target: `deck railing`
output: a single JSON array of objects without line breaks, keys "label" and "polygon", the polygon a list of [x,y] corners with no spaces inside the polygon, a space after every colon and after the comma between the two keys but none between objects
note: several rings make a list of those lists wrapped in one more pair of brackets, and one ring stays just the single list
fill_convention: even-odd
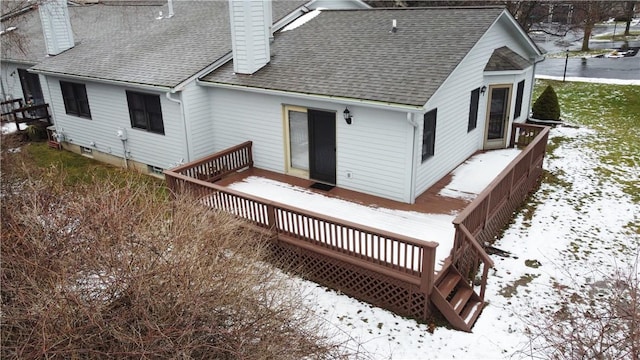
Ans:
[{"label": "deck railing", "polygon": [[51,125],[51,117],[48,104],[44,104],[34,105],[30,104],[25,106],[22,99],[11,99],[0,103],[2,120],[4,121],[15,122],[17,129],[20,129],[20,124],[26,123],[28,125],[44,121],[47,125]]},{"label": "deck railing", "polygon": [[[276,241],[294,247],[301,253],[309,253],[333,259],[344,265],[324,265],[335,267],[335,270],[320,269],[317,273],[343,273],[345,278],[331,281],[339,283],[342,291],[356,297],[360,296],[381,306],[389,305],[393,309],[407,310],[405,315],[427,318],[429,314],[427,299],[433,287],[437,243],[424,241],[350,222],[243,193],[201,179],[203,174],[212,166],[227,165],[225,172],[213,174],[215,179],[240,168],[253,166],[250,155],[251,143],[247,142],[198,161],[164,172],[168,187],[175,195],[186,193],[208,207],[228,212],[244,219],[258,230],[271,236]],[[394,295],[398,286],[403,289],[406,283],[408,293],[421,292],[424,303],[408,306],[403,302],[410,302],[404,296]],[[373,287],[366,278],[371,273],[391,280],[388,284]],[[354,286],[354,280],[350,274],[353,268],[359,268],[363,280]]]},{"label": "deck railing", "polygon": [[[306,274],[326,284],[332,284],[345,293],[405,315],[427,320],[431,310],[429,300],[435,280],[435,259],[437,243],[422,241],[397,234],[372,228],[239,192],[213,183],[224,176],[243,168],[252,167],[251,142],[247,142],[202,159],[164,172],[168,186],[174,194],[188,193],[204,205],[233,214],[244,219],[256,229],[271,236],[283,257],[309,263]],[[537,126],[514,124],[515,139],[512,144],[526,147],[512,162],[453,222],[456,230],[454,244],[449,260],[465,277],[474,274],[482,262],[483,270],[480,297],[484,299],[488,270],[494,264],[483,248],[484,242],[496,236],[512,216],[513,212],[535,185],[540,175],[549,129]]]},{"label": "deck railing", "polygon": [[526,146],[523,150],[453,221],[456,230],[453,249],[451,255],[451,262],[463,275],[472,276],[483,262],[483,271],[481,283],[480,297],[484,298],[488,269],[494,265],[484,250],[483,245],[491,241],[508,222],[512,217],[515,210],[535,186],[542,171],[542,165],[549,133],[548,128],[541,126],[522,124],[513,124],[512,145]]},{"label": "deck railing", "polygon": [[208,182],[177,173],[172,170],[165,170],[165,175],[169,188],[175,193],[186,193],[197,198],[204,205],[233,214],[246,220],[254,226],[270,233],[277,239],[308,250],[331,256],[347,263],[358,266],[419,286],[426,294],[430,293],[433,280],[437,243],[420,240],[350,222],[250,195]]},{"label": "deck railing", "polygon": [[193,162],[188,163],[171,169],[171,172],[202,180],[209,182],[214,182],[229,174],[233,173],[244,168],[248,168],[253,166],[252,149],[252,142],[248,141],[224,150]]}]

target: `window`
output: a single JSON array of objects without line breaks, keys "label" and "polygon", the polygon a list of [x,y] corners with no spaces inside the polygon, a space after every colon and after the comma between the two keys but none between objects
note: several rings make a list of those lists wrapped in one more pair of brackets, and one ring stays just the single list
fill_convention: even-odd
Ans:
[{"label": "window", "polygon": [[437,108],[428,112],[424,116],[423,132],[422,145],[422,160],[423,162],[430,157],[434,155],[435,141],[436,120],[437,112]]},{"label": "window", "polygon": [[164,169],[161,168],[156,166],[148,165],[147,166],[148,172],[149,174],[158,175],[162,176],[163,174]]},{"label": "window", "polygon": [[81,154],[91,156],[92,154],[92,150],[93,149],[82,146],[80,148]]},{"label": "window", "polygon": [[480,88],[477,88],[471,92],[471,99],[469,113],[468,128],[468,132],[469,132],[475,129],[477,125],[478,105],[479,104]]},{"label": "window", "polygon": [[521,115],[523,96],[525,81],[526,80],[523,80],[518,83],[517,89],[516,100],[514,115],[514,119],[517,119]]},{"label": "window", "polygon": [[61,90],[66,112],[68,114],[91,119],[91,115],[85,85],[83,84],[60,81]]},{"label": "window", "polygon": [[126,91],[129,109],[131,125],[134,128],[144,129],[151,132],[162,134],[164,134],[164,130],[162,114],[159,95],[136,93],[138,92]]}]

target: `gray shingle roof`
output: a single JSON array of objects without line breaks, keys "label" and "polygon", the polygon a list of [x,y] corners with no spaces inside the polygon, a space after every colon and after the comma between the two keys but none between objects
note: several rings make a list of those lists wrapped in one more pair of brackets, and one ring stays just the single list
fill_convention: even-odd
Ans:
[{"label": "gray shingle roof", "polygon": [[[324,11],[318,16],[295,30],[279,33],[272,45],[273,56],[270,63],[253,75],[234,75],[231,61],[202,79],[208,82],[237,85],[302,93],[342,97],[416,106],[423,106],[480,38],[503,12],[503,8],[439,8],[417,9],[404,9]],[[397,20],[397,33],[390,32],[393,18]]]},{"label": "gray shingle roof", "polygon": [[487,71],[498,71],[519,70],[523,70],[531,66],[532,63],[510,49],[506,46],[502,47],[494,50],[484,70]]},{"label": "gray shingle roof", "polygon": [[[36,11],[28,14],[30,34],[33,38],[29,54],[25,57],[35,62],[43,60],[33,68],[48,72],[158,86],[173,87],[205,68],[232,50],[230,37],[227,1],[173,1],[175,14],[171,19],[155,20],[160,10],[167,16],[166,4],[162,6],[133,6],[111,5],[70,6],[69,10],[76,44],[74,48],[53,57],[44,57],[45,50],[40,21]],[[308,1],[297,1],[273,1],[273,20],[280,19]]]}]

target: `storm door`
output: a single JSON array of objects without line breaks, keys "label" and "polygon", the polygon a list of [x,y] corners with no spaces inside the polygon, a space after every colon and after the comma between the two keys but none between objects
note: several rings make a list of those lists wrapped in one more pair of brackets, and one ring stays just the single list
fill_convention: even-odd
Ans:
[{"label": "storm door", "polygon": [[335,112],[330,112],[308,109],[309,125],[309,144],[310,176],[311,179],[330,184],[336,184],[336,116]]},{"label": "storm door", "polygon": [[504,148],[506,145],[506,139],[510,116],[510,101],[511,85],[507,86],[491,86],[489,91],[488,108],[486,127],[486,133],[484,145],[484,149],[491,149]]},{"label": "storm door", "polygon": [[[25,105],[40,105],[45,103],[39,78],[37,74],[27,72],[25,69],[18,69],[18,73],[20,80],[24,98]],[[46,116],[47,109],[43,108],[38,109],[30,111],[33,116],[42,117]]]},{"label": "storm door", "polygon": [[18,69],[19,76],[23,93],[25,103],[31,101],[36,105],[44,104],[44,99],[40,82],[39,77],[37,74],[30,73],[23,69]]},{"label": "storm door", "polygon": [[329,184],[335,184],[336,180],[336,113],[291,106],[285,106],[286,169],[288,174],[306,178]]}]

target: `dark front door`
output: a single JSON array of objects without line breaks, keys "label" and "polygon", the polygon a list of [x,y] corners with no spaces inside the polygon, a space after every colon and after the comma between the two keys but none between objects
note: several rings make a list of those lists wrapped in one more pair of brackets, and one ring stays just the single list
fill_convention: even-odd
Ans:
[{"label": "dark front door", "polygon": [[308,109],[309,141],[310,178],[322,182],[332,184],[336,184],[336,113],[330,112]]},{"label": "dark front door", "polygon": [[18,69],[18,72],[23,92],[24,98],[25,103],[29,102],[33,102],[34,105],[44,104],[44,99],[40,82],[39,78],[37,74],[30,73],[23,69]]},{"label": "dark front door", "polygon": [[486,133],[484,148],[489,149],[504,148],[506,145],[506,138],[510,115],[509,111],[510,107],[510,96],[511,86],[491,86],[489,94]]}]

